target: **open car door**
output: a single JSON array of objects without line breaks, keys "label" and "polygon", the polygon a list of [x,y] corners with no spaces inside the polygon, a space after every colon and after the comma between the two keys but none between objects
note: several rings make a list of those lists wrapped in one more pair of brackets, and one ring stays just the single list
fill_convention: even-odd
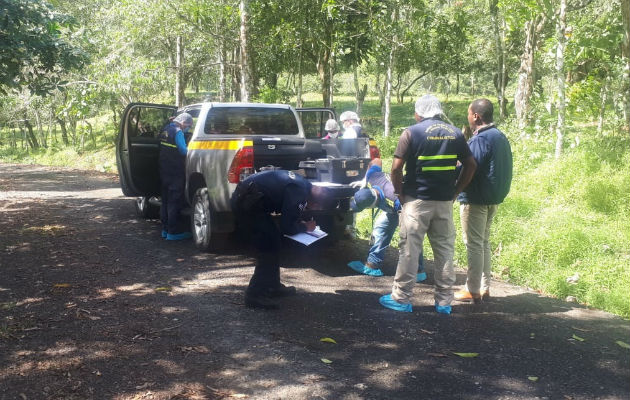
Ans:
[{"label": "open car door", "polygon": [[296,111],[300,117],[306,138],[311,139],[320,139],[326,136],[325,128],[325,124],[328,119],[337,119],[334,110],[329,108],[298,108]]},{"label": "open car door", "polygon": [[144,103],[131,103],[126,108],[123,114],[116,144],[116,152],[117,164],[122,191],[127,196],[159,196],[160,192],[159,169],[159,148],[160,144],[159,135],[169,121],[169,118],[175,115],[177,108],[173,106]]}]

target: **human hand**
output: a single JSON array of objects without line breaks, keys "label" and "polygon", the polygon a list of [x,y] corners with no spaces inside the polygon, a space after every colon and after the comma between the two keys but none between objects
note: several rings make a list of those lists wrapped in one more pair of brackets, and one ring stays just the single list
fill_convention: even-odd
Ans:
[{"label": "human hand", "polygon": [[303,221],[306,227],[306,231],[308,232],[312,232],[316,227],[316,221],[312,219],[311,220],[305,221]]},{"label": "human hand", "polygon": [[398,212],[402,210],[402,205],[399,199],[397,198],[394,202],[394,209],[397,213]]},{"label": "human hand", "polygon": [[349,185],[354,188],[360,188],[366,185],[364,180],[359,180],[361,181],[355,181],[350,183]]}]

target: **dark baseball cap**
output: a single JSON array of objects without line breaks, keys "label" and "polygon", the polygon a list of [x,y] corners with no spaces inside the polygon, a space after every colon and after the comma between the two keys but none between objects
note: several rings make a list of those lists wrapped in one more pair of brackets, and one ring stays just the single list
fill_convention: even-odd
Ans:
[{"label": "dark baseball cap", "polygon": [[363,188],[356,192],[353,197],[350,201],[350,209],[354,212],[359,212],[366,208],[372,208],[376,203],[377,197],[373,190],[369,188]]}]

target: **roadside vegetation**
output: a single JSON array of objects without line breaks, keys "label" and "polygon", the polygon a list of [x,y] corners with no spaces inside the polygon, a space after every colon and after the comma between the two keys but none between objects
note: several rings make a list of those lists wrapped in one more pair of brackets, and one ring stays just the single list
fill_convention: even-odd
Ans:
[{"label": "roadside vegetation", "polygon": [[[183,0],[175,2],[160,0],[133,1],[99,0],[69,1],[1,0],[3,21],[0,79],[0,162],[48,164],[116,173],[115,139],[123,110],[129,102],[161,103],[180,106],[205,100],[291,103],[296,106],[331,106],[337,111],[357,110],[367,132],[378,141],[387,170],[401,130],[413,122],[413,101],[426,92],[438,93],[448,117],[459,128],[466,124],[467,105],[475,98],[486,97],[495,103],[495,120],[512,142],[515,164],[513,187],[493,225],[494,272],[499,277],[557,297],[586,304],[630,318],[630,190],[630,0],[556,1],[474,0],[470,1],[398,0],[368,1],[340,0]],[[357,220],[361,238],[369,238],[371,220],[365,211]],[[465,249],[458,235],[456,254],[459,266],[465,266]],[[427,258],[432,259],[430,247],[425,243]],[[459,226],[458,207],[454,216]]]},{"label": "roadside vegetation", "polygon": [[[572,122],[571,144],[559,160],[553,156],[553,140],[549,133],[520,131],[510,119],[498,125],[508,136],[513,147],[515,166],[511,192],[501,207],[493,226],[492,242],[493,256],[493,272],[497,278],[528,287],[548,295],[588,305],[630,318],[630,254],[628,250],[630,240],[630,177],[625,166],[630,165],[630,144],[627,138],[613,132],[602,136],[586,121]],[[116,173],[113,139],[117,130],[104,120],[95,120],[93,124],[98,133],[96,142],[88,141],[84,147],[56,145],[39,149],[0,147],[0,161],[74,167]],[[369,132],[378,141],[387,171],[390,167],[393,152],[397,143],[397,133],[413,122],[413,101],[393,105],[393,135],[384,138],[379,131],[380,109],[377,99],[368,99],[364,105],[364,117]],[[441,96],[450,119],[461,128],[466,122],[466,110],[472,96],[451,96],[449,100]],[[458,207],[454,207],[454,216],[458,234],[456,241],[456,264],[461,267],[466,266],[466,253],[461,238]],[[371,230],[371,212],[363,211],[356,220],[360,239],[368,240]],[[351,96],[338,95],[335,107],[338,113],[354,107]],[[425,258],[432,260],[430,245],[425,240]],[[318,106],[317,100],[306,101],[305,106]],[[9,133],[4,129],[0,137],[6,138]],[[397,248],[397,236],[392,244]]]}]

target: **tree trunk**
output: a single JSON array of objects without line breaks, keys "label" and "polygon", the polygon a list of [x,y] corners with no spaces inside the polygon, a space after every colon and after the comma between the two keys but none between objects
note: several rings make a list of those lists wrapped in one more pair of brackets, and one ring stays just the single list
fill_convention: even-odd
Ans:
[{"label": "tree trunk", "polygon": [[297,84],[296,106],[299,108],[303,107],[302,93],[303,87],[302,74],[303,52],[300,45],[300,50],[297,75],[298,75]]},{"label": "tree trunk", "polygon": [[565,81],[564,54],[566,46],[566,0],[560,0],[560,6],[557,17],[556,26],[556,37],[557,41],[556,54],[556,69],[557,91],[557,117],[556,134],[555,157],[557,159],[561,156],[562,152],[565,130]]},{"label": "tree trunk", "polygon": [[240,11],[240,49],[241,61],[240,65],[241,73],[241,101],[245,102],[249,102],[250,90],[250,76],[248,56],[248,35],[247,26],[249,15],[248,16],[249,6],[249,0],[241,0],[239,9]]},{"label": "tree trunk", "polygon": [[530,120],[530,99],[534,91],[535,73],[535,55],[538,45],[538,37],[539,29],[542,29],[542,18],[538,17],[526,22],[525,27],[525,44],[521,58],[521,62],[517,77],[517,86],[514,98],[516,115],[519,129],[523,129]]},{"label": "tree trunk", "polygon": [[624,109],[626,129],[630,134],[630,0],[621,0],[622,19],[624,28],[624,36],[622,44],[622,54],[625,60],[624,65],[624,85],[622,86],[624,95]]},{"label": "tree trunk", "polygon": [[47,141],[45,136],[44,135],[43,127],[41,121],[41,120],[38,109],[36,108],[35,107],[33,111],[36,119],[36,121],[38,134],[40,139],[39,143],[45,148],[47,147]]},{"label": "tree trunk", "polygon": [[383,119],[384,125],[384,136],[387,137],[390,135],[390,124],[391,104],[392,82],[392,74],[394,59],[394,50],[393,45],[390,50],[389,55],[386,76],[386,82],[384,107],[385,107]]},{"label": "tree trunk", "polygon": [[606,106],[609,81],[609,77],[607,77],[601,89],[600,94],[600,98],[601,98],[599,114],[598,119],[597,131],[601,134],[603,130],[605,115]]},{"label": "tree trunk", "polygon": [[358,71],[358,66],[355,66],[353,73],[353,78],[355,91],[356,105],[356,112],[360,117],[362,114],[362,106],[364,102],[367,92],[367,84],[364,84],[361,89],[359,80]]},{"label": "tree trunk", "polygon": [[321,82],[322,92],[322,96],[324,107],[330,107],[330,69],[328,66],[330,58],[330,51],[327,47],[322,52],[317,66]]},{"label": "tree trunk", "polygon": [[506,108],[505,90],[507,83],[505,55],[505,50],[503,44],[503,21],[500,21],[498,8],[497,4],[499,0],[490,0],[489,5],[495,43],[497,54],[497,66],[495,82],[495,88],[497,92],[499,110],[501,119],[505,118]]},{"label": "tree trunk", "polygon": [[175,91],[175,100],[176,106],[181,107],[184,105],[184,50],[183,41],[181,36],[177,36],[176,43],[176,47],[175,70],[176,74]]},{"label": "tree trunk", "polygon": [[25,116],[24,123],[27,129],[27,135],[28,142],[33,149],[37,149],[40,147],[36,137],[33,130],[33,127],[30,122],[27,118],[26,114]]},{"label": "tree trunk", "polygon": [[330,57],[330,64],[329,62],[330,67],[330,71],[329,73],[330,77],[329,100],[328,105],[329,103],[329,107],[333,107],[334,87],[335,64],[335,58],[334,51],[332,51]]},{"label": "tree trunk", "polygon": [[60,127],[61,131],[62,140],[65,146],[69,145],[68,135],[65,121],[62,119],[58,117],[56,117],[56,119]]}]

